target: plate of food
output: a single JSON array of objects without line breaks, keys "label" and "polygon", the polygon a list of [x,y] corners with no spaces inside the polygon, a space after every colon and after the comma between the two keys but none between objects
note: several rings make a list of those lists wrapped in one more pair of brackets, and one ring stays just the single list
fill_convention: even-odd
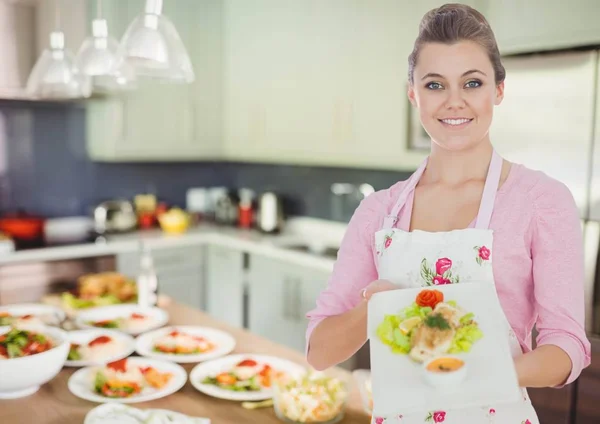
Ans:
[{"label": "plate of food", "polygon": [[163,359],[181,363],[194,363],[214,359],[228,354],[235,348],[236,342],[231,335],[223,331],[207,327],[191,326],[171,326],[145,333],[136,338],[136,351],[139,355],[159,359]]},{"label": "plate of food", "polygon": [[86,330],[77,330],[68,332],[67,335],[70,345],[70,349],[65,366],[80,367],[106,364],[127,357],[133,353],[135,349],[135,341],[132,336],[116,331],[100,329],[90,329]]},{"label": "plate of food", "polygon": [[117,272],[103,272],[101,273],[85,274],[78,278],[75,289],[58,295],[49,295],[44,297],[44,302],[61,308],[71,317],[76,316],[79,311],[91,308],[128,303],[135,303],[137,300],[137,286],[135,280]]},{"label": "plate of food", "polygon": [[123,359],[100,366],[81,368],[72,375],[68,382],[68,387],[72,394],[80,398],[94,402],[134,403],[150,401],[168,396],[180,390],[184,385],[187,379],[187,373],[179,364],[147,358],[132,357]]},{"label": "plate of food", "polygon": [[235,354],[204,362],[195,366],[191,372],[189,378],[192,386],[202,393],[218,398],[237,401],[256,401],[269,399],[273,397],[272,383],[273,379],[286,375],[302,375],[305,371],[304,367],[287,360],[267,355],[247,354]]},{"label": "plate of food", "polygon": [[111,403],[107,403],[98,406],[89,411],[85,416],[83,424],[210,424],[211,420],[207,418],[193,417],[169,410],[157,409],[139,409],[127,405]]},{"label": "plate of food", "polygon": [[14,327],[33,326],[44,326],[46,325],[58,327],[66,318],[65,312],[56,307],[48,305],[33,303],[23,303],[21,304],[13,304],[0,307],[0,326],[10,326]]},{"label": "plate of food", "polygon": [[132,335],[136,335],[162,327],[168,323],[169,317],[166,311],[157,307],[149,307],[147,308],[136,305],[115,305],[95,308],[80,312],[75,320],[75,324],[81,329],[100,328],[117,330]]},{"label": "plate of food", "polygon": [[418,410],[432,410],[517,401],[521,397],[509,343],[509,328],[493,284],[475,282],[443,285],[433,287],[401,289],[378,293],[371,298],[368,307],[368,329],[371,355],[371,384],[375,415],[386,417]]}]

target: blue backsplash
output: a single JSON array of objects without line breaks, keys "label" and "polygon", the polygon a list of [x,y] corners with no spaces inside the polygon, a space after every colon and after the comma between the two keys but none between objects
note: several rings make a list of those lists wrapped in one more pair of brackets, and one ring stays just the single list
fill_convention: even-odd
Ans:
[{"label": "blue backsplash", "polygon": [[285,196],[289,215],[303,215],[329,219],[346,220],[332,212],[330,186],[335,182],[359,184],[368,183],[376,189],[386,188],[409,175],[405,173],[361,169],[221,162],[149,163],[99,163],[88,160],[85,145],[85,112],[81,107],[70,104],[35,104],[6,102],[0,104],[0,211],[19,209],[51,217],[88,214],[96,203],[113,198],[131,198],[137,193],[151,192],[167,203],[185,206],[185,193],[189,187],[225,186],[232,188],[248,187],[258,192],[271,188]]}]

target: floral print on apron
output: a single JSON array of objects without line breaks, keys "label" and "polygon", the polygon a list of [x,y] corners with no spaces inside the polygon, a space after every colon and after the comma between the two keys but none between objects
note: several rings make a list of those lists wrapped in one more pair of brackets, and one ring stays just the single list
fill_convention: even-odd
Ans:
[{"label": "floral print on apron", "polygon": [[[410,213],[403,214],[403,221],[399,226],[404,229],[394,228],[401,210],[406,205],[426,167],[427,158],[408,181],[390,215],[386,217],[383,226],[375,235],[378,274],[379,279],[386,279],[402,287],[420,287],[469,282],[494,283],[492,267],[493,257],[493,233],[489,226],[502,168],[502,159],[494,150],[491,161],[477,218],[474,227],[461,230],[433,233],[417,230],[409,233]],[[429,423],[460,424],[539,424],[538,418],[525,389],[522,389],[523,399],[516,403],[497,405],[482,405],[476,408],[423,411],[419,413],[401,414],[391,417],[372,417],[372,424],[425,424]],[[505,316],[505,323],[513,357],[522,354],[522,349]]]}]

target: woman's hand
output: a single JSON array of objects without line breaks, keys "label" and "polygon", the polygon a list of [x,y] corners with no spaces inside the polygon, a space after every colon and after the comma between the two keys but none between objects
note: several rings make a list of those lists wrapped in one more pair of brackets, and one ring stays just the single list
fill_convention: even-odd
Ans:
[{"label": "woman's hand", "polygon": [[362,290],[361,295],[364,300],[369,301],[372,295],[376,293],[386,291],[398,289],[401,287],[387,280],[376,280],[372,282],[366,287]]}]

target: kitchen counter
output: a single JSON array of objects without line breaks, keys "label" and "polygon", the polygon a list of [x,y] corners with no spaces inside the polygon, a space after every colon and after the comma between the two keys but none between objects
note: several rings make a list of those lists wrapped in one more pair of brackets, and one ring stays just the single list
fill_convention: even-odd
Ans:
[{"label": "kitchen counter", "polygon": [[[67,381],[77,368],[63,368],[59,375],[45,385],[35,394],[25,398],[0,401],[0,423],[81,424],[86,414],[98,404],[80,399],[71,394],[67,387]],[[174,394],[154,401],[130,405],[141,409],[150,408],[160,408],[173,410],[193,416],[211,418],[211,424],[234,423],[246,423],[279,424],[283,423],[275,415],[272,407],[254,410],[243,409],[239,402],[228,401],[210,397],[199,392],[187,381],[184,387]],[[235,328],[220,322],[199,311],[181,304],[171,303],[164,306],[170,315],[170,324],[211,326],[228,332],[238,341],[234,353],[244,353],[267,354],[280,357],[306,365],[303,354],[281,346],[241,329]],[[350,398],[347,406],[345,418],[339,424],[369,424],[369,417],[363,410],[359,392],[356,383],[352,381]],[[337,368],[331,371],[348,378],[349,372]],[[182,364],[189,374],[195,364]]]},{"label": "kitchen counter", "polygon": [[339,247],[347,224],[317,219],[300,217],[288,220],[284,231],[278,235],[264,234],[259,231],[220,226],[210,223],[203,223],[189,229],[186,233],[178,235],[169,235],[159,229],[141,230],[129,233],[109,236],[102,242],[43,248],[18,251],[8,254],[0,255],[0,265],[17,263],[81,258],[108,255],[138,251],[142,244],[151,248],[164,248],[189,245],[210,244],[225,246],[230,248],[290,261],[296,264],[326,271],[332,271],[335,258],[314,253],[286,248],[285,245],[312,244],[317,250],[323,247]]}]

